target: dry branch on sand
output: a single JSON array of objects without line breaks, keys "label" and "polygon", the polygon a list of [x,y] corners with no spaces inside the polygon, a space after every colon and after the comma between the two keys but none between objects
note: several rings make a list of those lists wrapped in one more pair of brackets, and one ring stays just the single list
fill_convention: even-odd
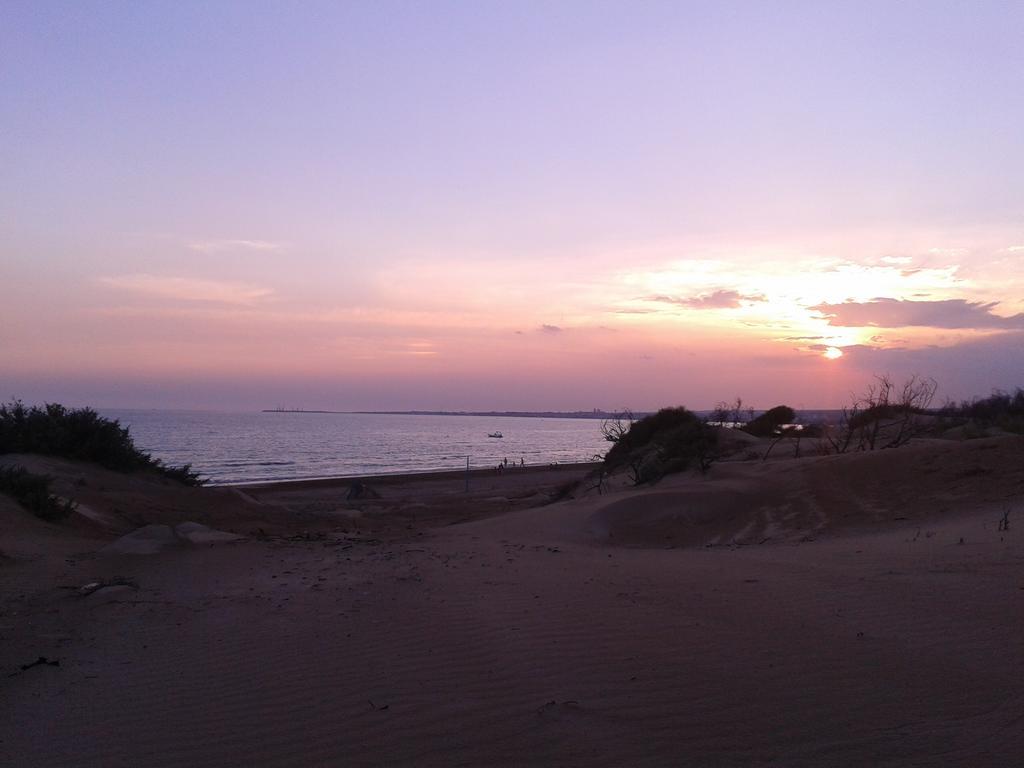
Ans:
[{"label": "dry branch on sand", "polygon": [[926,429],[921,418],[928,410],[937,390],[935,379],[913,375],[901,385],[896,385],[889,375],[878,375],[864,393],[855,397],[851,405],[843,408],[839,425],[825,434],[827,449],[833,453],[845,453],[851,451],[867,451],[897,447],[922,434]]}]

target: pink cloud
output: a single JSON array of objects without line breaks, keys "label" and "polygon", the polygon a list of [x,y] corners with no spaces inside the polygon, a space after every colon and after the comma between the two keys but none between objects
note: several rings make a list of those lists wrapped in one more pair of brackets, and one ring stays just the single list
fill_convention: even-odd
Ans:
[{"label": "pink cloud", "polygon": [[696,309],[728,309],[737,308],[746,303],[767,301],[762,294],[745,295],[733,290],[727,290],[721,289],[711,293],[693,297],[685,298],[657,295],[648,297],[649,301],[665,303]]},{"label": "pink cloud", "polygon": [[272,295],[272,289],[245,283],[196,279],[145,274],[135,274],[99,278],[99,282],[104,285],[129,292],[167,299],[246,305],[253,304]]},{"label": "pink cloud", "polygon": [[953,329],[978,329],[991,328],[1014,329],[1024,328],[1024,313],[1008,317],[997,315],[992,312],[999,302],[981,303],[956,299],[932,301],[899,300],[890,298],[878,298],[864,302],[848,301],[840,303],[822,303],[809,308],[823,315],[831,326],[848,327],[876,327],[893,328],[914,326]]}]

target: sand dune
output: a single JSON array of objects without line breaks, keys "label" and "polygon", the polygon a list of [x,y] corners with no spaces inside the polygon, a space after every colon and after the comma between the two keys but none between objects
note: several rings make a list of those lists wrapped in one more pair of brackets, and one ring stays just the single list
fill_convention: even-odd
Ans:
[{"label": "sand dune", "polygon": [[944,441],[922,442],[897,450],[836,456],[725,464],[714,467],[708,478],[682,477],[668,480],[653,490],[625,495],[598,506],[588,521],[591,534],[602,541],[629,546],[707,546],[803,540],[848,529],[870,531],[896,522],[917,523],[1003,504],[1007,506],[1020,499],[1024,483],[1024,441],[1014,436],[957,444]]},{"label": "sand dune", "polygon": [[[1016,514],[1024,509],[1020,439],[920,445],[882,454],[717,465],[709,475],[671,478],[653,489],[597,495],[579,488],[575,499],[548,504],[581,469],[480,478],[468,496],[446,478],[380,484],[380,499],[351,506],[338,484],[248,489],[241,509],[220,492],[195,507],[147,496],[144,509],[170,518],[172,509],[227,531],[259,524],[254,508],[272,521],[295,512],[300,523],[240,543],[178,547],[149,556],[96,554],[104,540],[65,531],[21,532],[78,542],[78,555],[24,556],[0,566],[4,598],[0,623],[0,687],[0,762],[12,765],[779,765],[1013,765],[1024,751],[1024,557]],[[97,580],[120,586],[82,596],[76,586]],[[1011,531],[998,531],[998,517],[1010,506]],[[41,655],[61,663],[20,670]]]}]

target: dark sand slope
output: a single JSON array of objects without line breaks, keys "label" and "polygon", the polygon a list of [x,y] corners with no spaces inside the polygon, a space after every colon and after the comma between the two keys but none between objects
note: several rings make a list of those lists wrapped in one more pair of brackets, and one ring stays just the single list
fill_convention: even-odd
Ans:
[{"label": "dark sand slope", "polygon": [[[0,633],[0,679],[0,763],[14,765],[742,765],[1016,765],[1024,751],[1024,453],[1020,439],[918,445],[885,454],[716,466],[710,478],[676,478],[645,492],[621,492],[532,508],[521,494],[534,482],[554,491],[564,478],[520,476],[478,489],[485,518],[464,523],[468,509],[445,488],[383,491],[378,505],[337,513],[337,487],[254,491],[246,503],[268,507],[267,518],[298,505],[324,504],[324,515],[345,515],[304,533],[212,547],[179,547],[151,556],[23,558],[0,565],[4,599]],[[59,587],[119,576],[138,585],[106,588],[85,597]],[[231,530],[231,516],[210,511],[209,524]],[[61,665],[18,669],[43,654]],[[997,531],[997,520],[1010,507],[1011,531]]]},{"label": "dark sand slope", "polygon": [[1011,506],[1024,497],[1024,440],[1014,437],[959,443],[944,441],[920,441],[899,450],[779,461],[718,464],[702,483],[690,478],[671,478],[650,491],[612,499],[590,518],[592,534],[611,543],[632,546],[705,546],[811,540],[817,536],[847,531],[874,532],[901,523],[908,525],[991,508]]}]

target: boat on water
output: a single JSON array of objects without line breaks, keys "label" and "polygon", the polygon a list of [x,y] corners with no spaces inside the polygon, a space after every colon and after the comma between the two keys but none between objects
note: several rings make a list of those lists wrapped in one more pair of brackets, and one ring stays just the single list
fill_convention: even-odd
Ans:
[{"label": "boat on water", "polygon": [[488,437],[491,438],[503,438],[503,434],[499,431],[497,431],[492,433],[488,433]]}]

